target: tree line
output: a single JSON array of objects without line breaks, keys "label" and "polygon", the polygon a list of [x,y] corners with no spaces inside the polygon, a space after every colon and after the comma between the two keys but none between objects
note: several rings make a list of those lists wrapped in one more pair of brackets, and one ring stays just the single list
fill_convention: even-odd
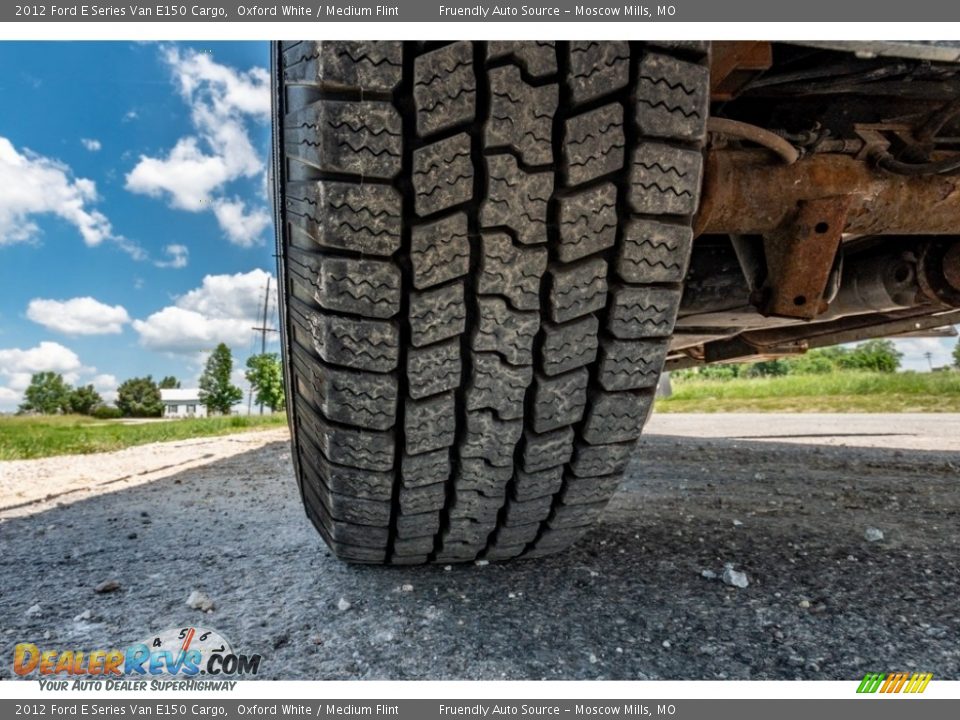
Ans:
[{"label": "tree line", "polygon": [[[848,371],[894,373],[900,368],[902,355],[891,340],[875,339],[861,343],[854,348],[839,346],[811,350],[804,354],[750,363],[724,363],[677,371],[671,374],[676,379],[694,378],[701,379],[729,379],[745,377],[771,377],[789,375],[812,375]],[[960,370],[960,341],[953,351],[953,367]]]},{"label": "tree line", "polygon": [[[167,376],[156,382],[151,375],[129,378],[119,385],[114,405],[107,405],[92,384],[73,387],[57,372],[41,372],[33,374],[18,410],[21,414],[81,414],[105,419],[121,417],[149,418],[162,416],[161,390],[181,388],[181,382],[174,376]],[[208,357],[199,382],[199,400],[210,414],[229,414],[234,406],[242,401],[244,392],[231,381],[234,364],[231,349],[221,342]],[[285,400],[281,362],[276,353],[265,353],[252,356],[246,362],[245,378],[250,382],[255,402],[273,412],[284,410]]]}]

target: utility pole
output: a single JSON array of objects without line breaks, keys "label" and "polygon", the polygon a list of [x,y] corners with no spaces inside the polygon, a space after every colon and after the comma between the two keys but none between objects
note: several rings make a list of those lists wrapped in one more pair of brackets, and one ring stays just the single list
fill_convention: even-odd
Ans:
[{"label": "utility pole", "polygon": [[933,355],[931,351],[928,351],[924,353],[924,357],[928,360],[928,364],[930,368],[931,371],[933,371],[932,359],[932,355]]},{"label": "utility pole", "polygon": [[[260,326],[252,328],[253,330],[261,333],[261,355],[266,354],[266,338],[268,332],[278,332],[278,330],[267,326],[268,319],[270,287],[271,277],[268,277],[264,300],[262,321]],[[252,402],[252,387],[251,392],[248,402],[248,414],[250,413]],[[263,403],[260,403],[259,408],[260,415],[263,415]]]}]

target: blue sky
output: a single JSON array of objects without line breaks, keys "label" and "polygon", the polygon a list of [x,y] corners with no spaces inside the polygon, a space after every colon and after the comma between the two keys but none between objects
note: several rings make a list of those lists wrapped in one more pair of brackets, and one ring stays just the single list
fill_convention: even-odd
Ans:
[{"label": "blue sky", "polygon": [[274,271],[269,200],[266,192],[269,145],[268,45],[264,43],[128,43],[0,42],[0,188],[0,411],[14,409],[31,372],[60,371],[72,382],[92,382],[109,398],[117,382],[137,374],[176,375],[189,384],[196,380],[206,352],[221,340],[231,345],[239,365],[255,346],[254,324],[268,278]]},{"label": "blue sky", "polygon": [[[0,42],[0,256],[0,411],[15,410],[32,372],[61,371],[71,383],[93,383],[108,400],[119,381],[136,375],[177,375],[187,386],[195,383],[207,352],[221,340],[232,347],[239,366],[258,345],[253,331],[266,285],[274,270],[269,201],[266,191],[269,141],[268,43],[214,42],[194,43]],[[925,352],[932,351],[934,365],[947,364],[955,339],[898,340],[907,369],[928,370]]]}]

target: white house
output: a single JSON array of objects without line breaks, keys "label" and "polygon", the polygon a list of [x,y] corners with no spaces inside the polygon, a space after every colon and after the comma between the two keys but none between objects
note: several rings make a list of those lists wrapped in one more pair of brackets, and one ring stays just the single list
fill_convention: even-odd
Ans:
[{"label": "white house", "polygon": [[164,406],[163,417],[171,418],[207,417],[207,408],[200,403],[198,388],[178,389],[160,389],[161,399]]}]

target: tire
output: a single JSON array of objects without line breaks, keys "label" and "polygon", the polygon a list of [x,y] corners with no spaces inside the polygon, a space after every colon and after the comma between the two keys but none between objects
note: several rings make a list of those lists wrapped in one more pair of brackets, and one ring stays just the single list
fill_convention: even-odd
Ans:
[{"label": "tire", "polygon": [[590,528],[613,493],[648,415],[674,323],[692,243],[692,217],[697,208],[709,94],[706,43],[549,42],[303,42],[274,46],[277,225],[287,390],[297,472],[307,514],[335,554],[346,561],[398,564],[532,558],[563,550]]}]

